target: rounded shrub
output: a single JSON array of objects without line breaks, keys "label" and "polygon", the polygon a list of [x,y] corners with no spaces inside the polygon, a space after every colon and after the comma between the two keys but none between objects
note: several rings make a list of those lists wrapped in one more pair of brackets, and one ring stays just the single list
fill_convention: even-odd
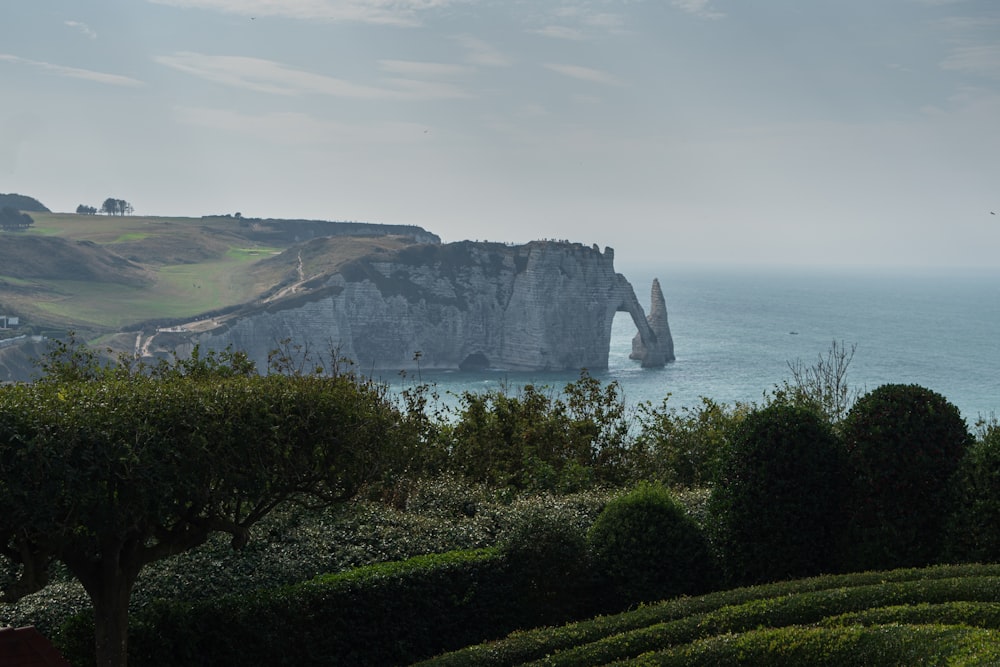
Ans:
[{"label": "rounded shrub", "polygon": [[610,583],[615,603],[629,603],[658,600],[705,590],[712,580],[713,570],[708,544],[699,526],[690,518],[665,487],[657,484],[642,483],[630,492],[609,502],[588,531],[587,539],[596,571]]},{"label": "rounded shrub", "polygon": [[848,560],[852,569],[881,569],[925,565],[939,560],[944,544],[943,534],[948,515],[949,485],[972,439],[958,409],[938,393],[917,385],[888,384],[878,388],[859,399],[847,416],[842,428],[852,479]]},{"label": "rounded shrub", "polygon": [[846,486],[846,465],[842,446],[829,425],[815,411],[786,404],[776,404],[752,413],[737,427],[722,461],[719,478],[709,503],[711,531],[727,580],[735,584],[748,584],[814,575],[839,569],[836,556],[844,532],[843,505]]},{"label": "rounded shrub", "polygon": [[993,423],[989,426],[968,450],[961,463],[953,484],[954,501],[945,540],[945,558],[951,561],[970,562],[1000,562],[1000,424]]},{"label": "rounded shrub", "polygon": [[591,611],[594,583],[589,561],[585,529],[580,527],[568,512],[542,507],[533,507],[516,518],[514,524],[501,542],[500,550],[511,573],[511,579],[518,582],[516,593],[521,613],[532,619],[535,625],[561,623]]}]

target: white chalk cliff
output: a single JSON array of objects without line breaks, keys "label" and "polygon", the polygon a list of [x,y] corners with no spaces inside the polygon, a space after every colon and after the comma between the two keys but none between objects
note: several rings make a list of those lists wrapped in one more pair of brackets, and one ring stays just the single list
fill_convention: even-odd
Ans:
[{"label": "white chalk cliff", "polygon": [[659,367],[675,358],[664,301],[658,282],[654,282],[650,317],[646,315],[627,279],[614,270],[614,251],[575,243],[543,241],[517,246],[480,242],[416,245],[391,253],[354,260],[329,275],[309,280],[309,289],[229,313],[185,337],[189,343],[199,343],[203,349],[222,349],[228,346],[247,352],[260,368],[266,368],[268,353],[285,339],[312,351],[337,351],[365,371],[376,369],[458,369],[558,370],[607,368],[612,324],[616,311],[629,312],[638,331],[632,357],[646,367]]}]

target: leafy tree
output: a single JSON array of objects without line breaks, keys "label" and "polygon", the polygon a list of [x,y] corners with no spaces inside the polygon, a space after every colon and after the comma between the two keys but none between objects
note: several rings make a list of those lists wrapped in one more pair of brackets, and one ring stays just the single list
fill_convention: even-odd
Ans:
[{"label": "leafy tree", "polygon": [[21,212],[9,206],[0,207],[0,228],[7,229],[23,229],[31,226],[34,222],[30,215]]},{"label": "leafy tree", "polygon": [[750,584],[818,574],[835,570],[844,527],[843,506],[846,493],[846,462],[842,447],[828,423],[810,409],[786,405],[772,405],[749,415],[737,428],[723,458],[720,474],[710,500],[710,519],[716,544],[729,580],[737,584]]},{"label": "leafy tree", "polygon": [[714,566],[706,539],[699,527],[664,486],[642,482],[630,492],[609,502],[588,531],[587,539],[597,571],[609,580],[618,603],[630,604],[701,592],[707,588],[714,575]]},{"label": "leafy tree", "polygon": [[102,212],[108,215],[131,215],[134,209],[130,203],[124,200],[112,198],[108,197],[102,204],[101,211]]},{"label": "leafy tree", "polygon": [[967,451],[952,485],[954,498],[945,545],[946,555],[949,561],[984,562],[1000,562],[1000,486],[997,482],[1000,478],[1000,423],[993,417],[989,419],[981,419],[977,425],[977,436],[975,442]]},{"label": "leafy tree", "polygon": [[102,667],[126,665],[128,605],[137,575],[147,565],[197,547],[218,531],[230,535],[233,549],[247,544],[253,526],[277,507],[287,502],[333,503],[347,498],[394,466],[394,449],[408,437],[405,420],[387,400],[384,389],[349,376],[258,375],[211,355],[151,372],[94,363],[95,357],[64,346],[67,357],[48,366],[56,374],[37,383],[0,387],[0,552],[9,565],[2,580],[4,601],[12,601],[43,588],[56,561],[83,584],[94,606],[96,663]]},{"label": "leafy tree", "polygon": [[98,212],[96,207],[81,204],[77,207],[76,212],[77,214],[86,215],[94,215]]},{"label": "leafy tree", "polygon": [[9,194],[0,194],[0,208],[5,207],[9,207],[17,211],[35,212],[46,213],[51,211],[35,198],[29,196],[13,193]]},{"label": "leafy tree", "polygon": [[647,402],[638,407],[639,430],[632,447],[632,455],[638,476],[659,481],[669,486],[704,487],[712,485],[717,477],[723,453],[733,430],[746,416],[750,407],[740,404],[731,407],[702,396],[700,407],[668,408],[669,396],[657,408]]},{"label": "leafy tree", "polygon": [[949,485],[972,439],[959,410],[939,393],[917,385],[888,384],[879,387],[858,400],[843,423],[842,432],[847,451],[852,483],[850,513],[851,569],[877,569],[926,565],[938,559],[943,545],[943,533],[948,514]]},{"label": "leafy tree", "polygon": [[561,394],[528,384],[514,396],[504,390],[481,393],[466,392],[461,395],[454,426],[441,429],[450,465],[474,481],[525,489],[570,491],[588,487],[597,482],[622,482],[627,456],[629,419],[619,384],[603,385],[584,371],[579,380],[566,385]]}]

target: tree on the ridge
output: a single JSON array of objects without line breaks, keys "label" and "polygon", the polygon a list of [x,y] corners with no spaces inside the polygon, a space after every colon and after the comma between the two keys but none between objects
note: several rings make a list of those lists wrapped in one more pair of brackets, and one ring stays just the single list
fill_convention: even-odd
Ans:
[{"label": "tree on the ridge", "polygon": [[35,198],[28,196],[14,193],[4,194],[0,193],[0,208],[8,206],[16,211],[46,213],[51,211]]},{"label": "tree on the ridge", "polygon": [[0,209],[0,228],[5,229],[24,229],[32,225],[35,221],[26,213],[22,213],[9,206],[5,206]]},{"label": "tree on the ridge", "polygon": [[59,560],[86,590],[94,607],[96,664],[102,667],[127,665],[128,600],[144,566],[202,545],[214,531],[230,534],[234,549],[247,544],[252,526],[282,503],[300,501],[330,503],[345,499],[392,466],[394,447],[405,440],[405,421],[379,387],[350,376],[258,375],[243,355],[200,358],[138,372],[124,364],[102,364],[93,353],[64,345],[61,359],[42,367],[49,374],[39,382],[0,387],[0,554],[7,567],[0,568],[3,601],[13,601],[45,587],[52,565]]},{"label": "tree on the ridge", "polygon": [[76,212],[77,214],[86,215],[94,215],[98,212],[96,207],[81,204],[77,207]]},{"label": "tree on the ridge", "polygon": [[131,215],[134,210],[132,205],[125,200],[112,198],[108,197],[102,204],[101,211],[102,212],[108,215]]}]

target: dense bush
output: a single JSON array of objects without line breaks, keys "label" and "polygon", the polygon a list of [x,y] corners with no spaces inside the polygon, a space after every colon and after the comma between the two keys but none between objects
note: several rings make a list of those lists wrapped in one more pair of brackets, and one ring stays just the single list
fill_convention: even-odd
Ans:
[{"label": "dense bush", "polygon": [[[522,597],[516,603],[524,608],[543,611],[543,616],[559,615],[568,619],[583,612],[597,613],[596,584],[589,560],[585,528],[575,523],[573,514],[566,511],[552,511],[539,508],[522,514],[517,518],[501,544],[500,549],[509,567],[518,574]],[[581,604],[581,600],[594,600],[594,606]],[[541,619],[529,624],[534,627],[545,620]]]},{"label": "dense bush", "polygon": [[[516,629],[563,622],[583,616],[565,596],[557,609],[530,591],[531,573],[518,569],[526,561],[512,562],[496,548],[416,557],[407,561],[373,565],[295,585],[191,603],[186,601],[159,600],[134,613],[130,627],[129,662],[147,667],[239,664],[247,666],[370,665],[407,664],[434,654],[505,635]],[[70,619],[56,643],[73,665],[93,664],[92,617],[87,613]],[[575,602],[589,613],[589,599],[581,598]]]},{"label": "dense bush", "polygon": [[828,424],[812,409],[776,404],[750,414],[737,428],[723,459],[719,479],[713,490],[710,505],[711,531],[727,580],[739,584],[756,583],[835,571],[837,548],[843,537],[843,502],[846,485],[844,456],[841,445]]},{"label": "dense bush", "polygon": [[[411,558],[418,555],[492,546],[513,541],[523,526],[535,522],[556,524],[583,535],[609,499],[609,492],[595,491],[567,495],[539,494],[516,495],[449,477],[415,482],[401,508],[363,500],[322,509],[288,505],[278,509],[255,526],[253,539],[241,550],[233,550],[224,535],[214,536],[202,547],[150,565],[141,574],[132,597],[132,609],[136,612],[162,598],[177,598],[192,602],[208,600],[229,594],[290,585],[328,573],[335,573],[371,564]],[[65,573],[53,572],[54,582],[42,591],[13,604],[0,604],[0,625],[35,625],[50,637],[70,615],[90,608],[89,600],[80,585],[66,579]],[[551,585],[578,585],[585,582],[556,582]]]},{"label": "dense bush", "polygon": [[698,407],[669,408],[666,398],[657,408],[648,403],[640,405],[638,416],[639,428],[630,452],[637,475],[643,478],[659,481],[671,487],[682,486],[693,488],[711,485],[717,477],[723,452],[733,429],[746,416],[747,408],[741,405],[730,407],[703,397]]},{"label": "dense bush", "polygon": [[682,594],[704,591],[712,580],[713,568],[706,540],[700,528],[685,512],[664,486],[642,483],[630,492],[609,502],[587,533],[596,572],[608,579],[613,589],[612,600],[627,603],[662,599]]},{"label": "dense bush", "polygon": [[626,476],[626,455],[630,423],[619,386],[614,382],[602,387],[599,381],[584,373],[579,380],[566,386],[560,394],[542,387],[527,385],[514,395],[505,390],[480,393],[465,392],[460,397],[454,423],[442,426],[440,437],[444,440],[450,469],[477,481],[500,487],[567,492],[591,487],[599,483],[620,483]]},{"label": "dense bush", "polygon": [[1000,560],[1000,424],[994,421],[985,424],[975,443],[970,447],[962,461],[957,475],[953,483],[954,500],[945,545],[945,555],[950,561],[993,562]]},{"label": "dense bush", "polygon": [[937,561],[942,552],[944,530],[948,515],[949,485],[971,440],[968,429],[957,408],[939,394],[919,385],[882,385],[857,401],[843,424],[843,432],[852,479],[850,506],[850,551],[848,562],[851,569],[882,569],[901,566],[918,566]]}]

